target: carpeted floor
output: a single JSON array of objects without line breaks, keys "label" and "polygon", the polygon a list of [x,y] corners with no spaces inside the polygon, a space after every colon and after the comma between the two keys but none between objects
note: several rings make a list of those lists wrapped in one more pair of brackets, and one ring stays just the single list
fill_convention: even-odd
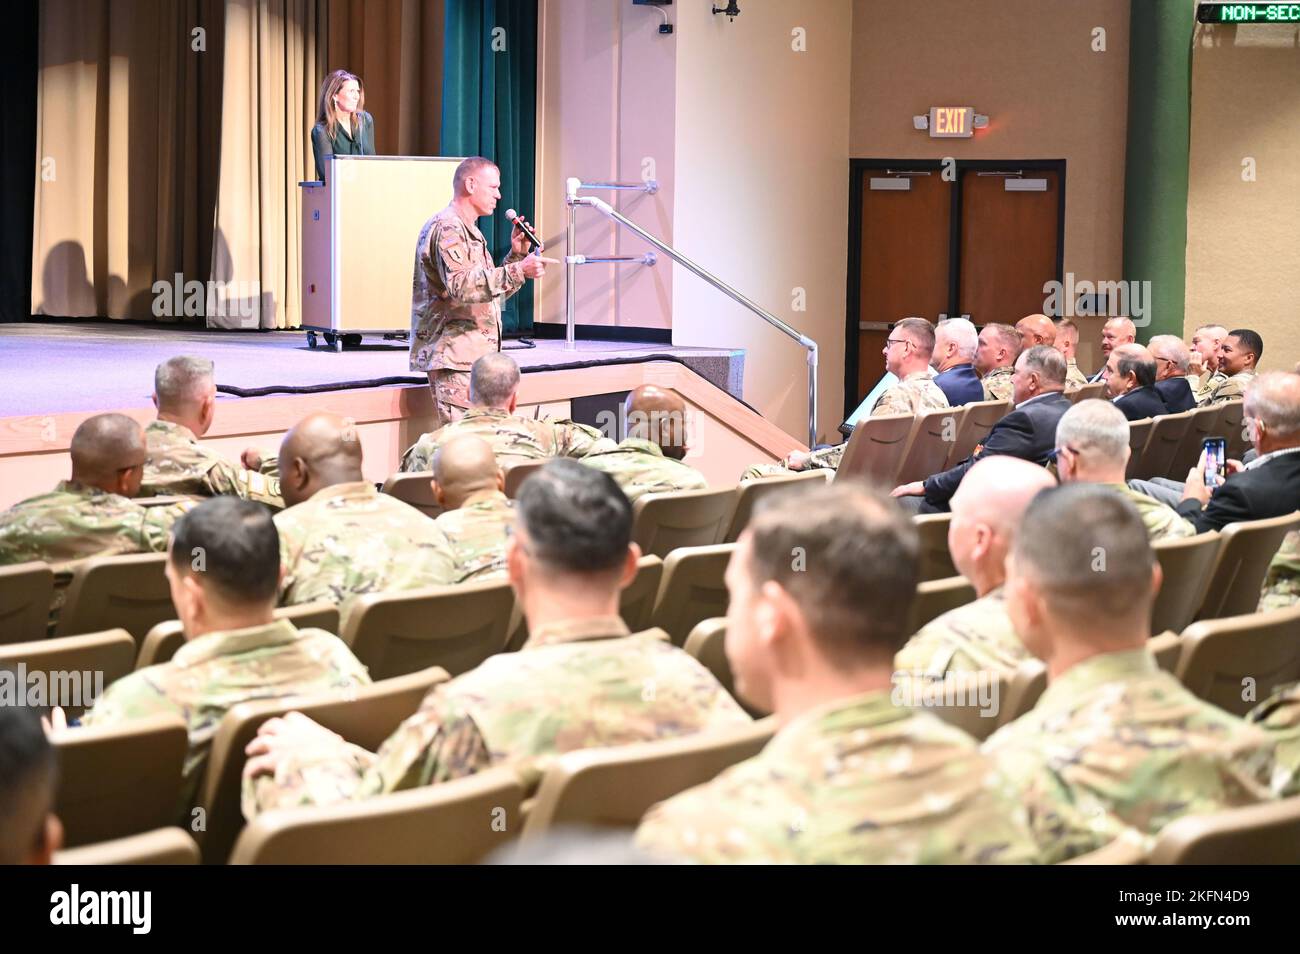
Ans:
[{"label": "carpeted floor", "polygon": [[[214,360],[218,385],[254,388],[276,385],[306,386],[409,375],[407,343],[367,337],[361,346],[337,354],[323,347],[310,349],[302,332],[213,331],[172,326],[101,321],[0,324],[0,417],[149,406],[155,366],[174,354],[192,352]],[[536,339],[536,348],[522,348],[508,339],[506,347],[523,368],[663,354],[679,358],[720,386],[739,396],[744,371],[742,350],[683,348],[647,342],[578,341],[578,352],[563,351],[563,341]],[[239,400],[224,394],[222,400]]]}]

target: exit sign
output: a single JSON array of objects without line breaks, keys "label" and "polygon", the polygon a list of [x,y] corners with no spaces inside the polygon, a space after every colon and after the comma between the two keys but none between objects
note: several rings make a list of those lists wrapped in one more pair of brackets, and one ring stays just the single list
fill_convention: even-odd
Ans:
[{"label": "exit sign", "polygon": [[973,107],[953,107],[937,106],[931,108],[929,120],[929,133],[932,138],[971,138],[973,134],[975,112]]},{"label": "exit sign", "polygon": [[1197,20],[1202,23],[1225,24],[1252,23],[1300,23],[1300,2],[1286,3],[1235,3],[1201,3],[1197,9]]}]

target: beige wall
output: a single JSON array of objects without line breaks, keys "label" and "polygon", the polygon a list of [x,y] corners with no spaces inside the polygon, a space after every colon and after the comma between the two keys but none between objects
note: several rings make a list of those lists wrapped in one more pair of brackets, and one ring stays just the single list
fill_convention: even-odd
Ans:
[{"label": "beige wall", "polygon": [[[537,216],[547,243],[560,258],[565,252],[565,180],[572,175],[587,181],[642,181],[643,169],[660,183],[659,193],[593,191],[651,232],[671,243],[674,157],[675,37],[656,33],[661,19],[654,9],[618,0],[541,0],[539,18],[539,66],[537,174]],[[669,328],[673,270],[662,258],[656,266],[595,264],[578,267],[577,322],[582,324]],[[650,247],[591,210],[578,210],[577,251],[589,255],[641,255]],[[563,269],[553,269],[539,287],[536,321],[564,322],[565,291]]]},{"label": "beige wall", "polygon": [[[847,0],[805,0],[796,4],[767,0],[749,0],[735,22],[711,14],[709,2],[678,5],[675,232],[683,252],[820,345],[820,433],[824,440],[842,419],[848,188],[847,181],[851,3]],[[784,430],[807,439],[806,351],[793,341],[694,276],[679,270],[673,290],[674,344],[745,347],[745,398]],[[795,28],[802,28],[805,51],[793,50]],[[796,310],[796,289],[804,289],[803,310]]]},{"label": "beige wall", "polygon": [[[1121,279],[1130,0],[1089,0],[1085,3],[1056,0],[999,0],[995,3],[946,0],[900,3],[890,0],[854,0],[850,152],[859,158],[1066,159],[1065,271],[1091,281]],[[912,127],[912,118],[935,105],[964,105],[990,117],[990,126],[970,139],[934,139]],[[1084,319],[1080,363],[1090,367],[1100,336],[1099,322]],[[1105,29],[1105,52],[1093,52],[1093,30]]]},{"label": "beige wall", "polygon": [[[1193,48],[1191,145],[1188,220],[1186,332],[1208,322],[1252,328],[1262,334],[1266,347],[1262,367],[1291,369],[1300,358],[1300,336],[1295,329],[1296,292],[1300,285],[1300,118],[1300,27],[1198,25]],[[1243,180],[1244,159],[1255,160],[1255,181]]]}]

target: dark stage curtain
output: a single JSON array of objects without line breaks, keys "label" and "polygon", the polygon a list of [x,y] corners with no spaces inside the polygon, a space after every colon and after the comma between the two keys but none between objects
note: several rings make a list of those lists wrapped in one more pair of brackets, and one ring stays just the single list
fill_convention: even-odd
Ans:
[{"label": "dark stage curtain", "polygon": [[[495,161],[501,169],[502,199],[492,220],[479,224],[497,261],[508,253],[511,227],[504,214],[511,207],[532,219],[535,196],[536,89],[538,0],[446,0],[441,147],[443,155],[458,156],[483,155]],[[506,303],[502,318],[505,332],[529,331],[533,324],[533,282],[529,282]]]},{"label": "dark stage curtain", "polygon": [[[7,13],[5,29],[0,32],[0,85],[5,91],[10,104],[5,121],[0,123],[0,177],[5,184],[0,209],[0,322],[29,321],[31,316],[31,260],[36,140],[36,101],[39,0],[17,0],[5,7]],[[38,164],[35,175],[41,174]]]}]

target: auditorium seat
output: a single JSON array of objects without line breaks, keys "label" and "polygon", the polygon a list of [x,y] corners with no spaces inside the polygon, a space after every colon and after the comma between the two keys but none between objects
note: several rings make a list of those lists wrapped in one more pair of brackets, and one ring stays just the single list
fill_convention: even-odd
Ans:
[{"label": "auditorium seat", "polygon": [[1065,394],[1075,405],[1085,400],[1102,398],[1105,385],[1104,381],[1084,384],[1073,389],[1066,389]]},{"label": "auditorium seat", "polygon": [[[114,629],[83,635],[0,645],[0,667],[14,669],[24,663],[29,674],[36,672],[69,674],[56,679],[48,678],[47,684],[52,689],[59,687],[60,692],[80,685],[81,697],[75,705],[69,697],[61,700],[68,719],[80,718],[97,689],[96,674],[102,674],[102,687],[106,688],[113,682],[131,672],[136,653],[135,640],[124,629]],[[79,682],[67,683],[72,674],[79,674]]]},{"label": "auditorium seat", "polygon": [[181,813],[182,769],[189,745],[186,723],[177,715],[156,715],[106,727],[77,727],[54,733],[51,739],[59,759],[58,791],[54,809],[64,826],[66,846],[73,847],[101,842],[176,824]]},{"label": "auditorium seat", "polygon": [[736,544],[719,544],[705,547],[680,548],[670,553],[664,563],[663,573],[652,615],[652,625],[668,631],[675,646],[682,646],[693,627],[702,620],[726,615],[728,596],[724,575]]},{"label": "auditorium seat", "polygon": [[207,767],[196,800],[205,820],[206,830],[196,833],[205,863],[225,863],[244,823],[240,805],[242,772],[246,760],[245,749],[265,720],[299,710],[349,741],[375,752],[406,718],[414,713],[432,687],[449,679],[448,673],[437,666],[360,688],[239,704],[224,714],[213,739]]},{"label": "auditorium seat", "polygon": [[920,537],[920,581],[943,579],[957,575],[948,546],[948,534],[951,521],[951,513],[917,515],[912,518]]},{"label": "auditorium seat", "polygon": [[1167,631],[1180,632],[1192,622],[1204,598],[1212,569],[1216,562],[1221,544],[1221,538],[1217,530],[1189,537],[1168,539],[1155,542],[1152,548],[1162,571],[1162,582],[1153,604],[1152,619],[1152,633]]},{"label": "auditorium seat", "polygon": [[446,586],[434,586],[396,592],[368,594],[354,598],[344,614],[339,635],[376,680],[391,678],[438,665],[455,676],[474,668],[491,655],[505,650],[514,606],[513,591],[506,580]]},{"label": "auditorium seat", "polygon": [[150,628],[160,622],[176,618],[164,569],[167,556],[164,552],[91,558],[76,564],[54,635],[63,636],[92,632],[111,627],[126,629],[139,644]]},{"label": "auditorium seat", "polygon": [[928,712],[950,725],[963,731],[978,741],[986,740],[1001,724],[1002,707],[1009,694],[1013,677],[1012,673],[985,671],[958,671],[946,673],[942,678],[928,679],[922,676],[895,674],[895,690],[901,692],[907,684],[903,697],[918,711]]},{"label": "auditorium seat", "polygon": [[54,854],[51,862],[56,865],[91,866],[118,865],[198,865],[200,857],[198,847],[193,838],[179,827],[166,827],[145,833],[60,851]]},{"label": "auditorium seat", "polygon": [[804,487],[821,485],[831,477],[832,472],[822,467],[808,471],[792,473],[788,476],[770,477],[744,481],[739,485],[735,508],[727,531],[722,542],[734,543],[748,524],[759,503],[772,497],[777,497]]},{"label": "auditorium seat", "polygon": [[[171,620],[152,627],[141,644],[135,666],[137,670],[169,661],[186,642],[180,620]],[[338,635],[340,626],[339,607],[329,602],[319,601],[278,608],[272,614],[277,618],[290,619],[298,629],[316,628]]]},{"label": "auditorium seat", "polygon": [[848,479],[866,480],[888,490],[897,484],[896,479],[915,421],[912,414],[900,414],[866,418],[859,421],[850,435],[833,480]]},{"label": "auditorium seat", "polygon": [[1277,517],[1229,524],[1219,531],[1222,540],[1217,560],[1208,580],[1205,595],[1196,618],[1205,619],[1243,615],[1254,611],[1258,605],[1261,588],[1269,565],[1287,533],[1300,525],[1300,512]]},{"label": "auditorium seat", "polygon": [[432,488],[432,472],[416,472],[414,473],[394,473],[387,478],[382,487],[382,492],[401,500],[432,518],[439,516],[445,510],[435,499]]},{"label": "auditorium seat", "polygon": [[1148,418],[1141,421],[1129,421],[1129,435],[1130,455],[1125,475],[1126,479],[1132,479],[1139,476],[1148,440],[1154,426],[1154,419]]},{"label": "auditorium seat", "polygon": [[1228,459],[1240,460],[1243,455],[1251,446],[1244,422],[1244,402],[1240,400],[1231,400],[1221,404],[1221,415],[1217,424],[1218,434],[1227,440],[1226,455]]},{"label": "auditorium seat", "polygon": [[523,838],[529,841],[560,825],[577,825],[604,828],[633,828],[652,806],[687,789],[708,782],[725,769],[758,754],[776,732],[774,717],[736,729],[700,732],[685,737],[564,753],[549,764],[524,822]]},{"label": "auditorium seat", "polygon": [[1006,686],[1005,695],[1000,698],[997,724],[999,728],[1014,721],[1032,709],[1047,687],[1048,682],[1046,665],[1038,659],[1027,659],[1019,665]]},{"label": "auditorium seat", "polygon": [[543,467],[549,461],[545,460],[518,462],[504,470],[504,491],[507,497],[511,499],[517,498],[520,487],[525,480]]},{"label": "auditorium seat", "polygon": [[1130,476],[1143,479],[1174,476],[1181,481],[1183,475],[1174,475],[1172,471],[1173,462],[1191,425],[1195,409],[1180,413],[1163,415],[1156,417],[1141,458],[1136,466],[1129,466]]},{"label": "auditorium seat", "polygon": [[725,651],[726,618],[715,618],[702,621],[693,628],[687,639],[683,648],[712,674],[734,699],[754,718],[761,718],[770,714],[754,706],[736,692],[734,680]]},{"label": "auditorium seat", "polygon": [[946,469],[948,459],[961,428],[961,424],[967,413],[968,406],[939,408],[917,416],[907,449],[904,455],[894,484],[900,484],[923,480]]},{"label": "auditorium seat", "polygon": [[54,575],[50,565],[39,561],[0,567],[0,644],[45,639],[54,589]]},{"label": "auditorium seat", "polygon": [[1199,463],[1202,451],[1203,441],[1206,437],[1215,436],[1215,431],[1222,409],[1218,406],[1208,406],[1193,409],[1190,413],[1192,417],[1188,428],[1171,463],[1166,476],[1173,480],[1184,481],[1190,470]]},{"label": "auditorium seat", "polygon": [[971,456],[976,446],[986,438],[991,430],[1014,406],[1012,402],[992,400],[972,403],[965,406],[966,411],[956,439],[953,443],[944,470],[951,467]]},{"label": "auditorium seat", "polygon": [[1300,679],[1300,605],[1286,609],[1197,622],[1183,632],[1180,639],[1181,647],[1175,674],[1187,689],[1199,697],[1233,714],[1243,715],[1280,685]]},{"label": "auditorium seat", "polygon": [[1182,649],[1181,637],[1178,632],[1170,631],[1163,631],[1152,637],[1147,643],[1147,648],[1155,658],[1160,669],[1171,674],[1175,674]]},{"label": "auditorium seat", "polygon": [[637,632],[650,627],[656,598],[660,587],[664,569],[664,562],[658,556],[644,555],[639,559],[637,572],[632,581],[620,594],[620,614],[632,632]]},{"label": "auditorium seat", "polygon": [[914,634],[931,621],[950,610],[974,601],[976,597],[974,586],[963,576],[957,575],[942,579],[921,581],[917,586],[909,623],[909,632]]},{"label": "auditorium seat", "polygon": [[721,489],[648,494],[638,499],[633,508],[633,539],[640,547],[643,554],[665,557],[674,549],[680,547],[709,545],[719,542],[728,529],[737,494],[735,486]]},{"label": "auditorium seat", "polygon": [[523,788],[516,773],[506,766],[442,783],[335,806],[284,809],[265,813],[246,826],[231,853],[230,864],[303,865],[319,864],[410,865],[443,864],[465,865],[477,863],[494,850],[512,841],[519,832]]},{"label": "auditorium seat", "polygon": [[1300,796],[1286,799],[1230,809],[1210,814],[1185,816],[1174,821],[1161,830],[1149,855],[1148,863],[1160,865],[1295,865],[1297,858],[1297,847],[1300,843]]}]

